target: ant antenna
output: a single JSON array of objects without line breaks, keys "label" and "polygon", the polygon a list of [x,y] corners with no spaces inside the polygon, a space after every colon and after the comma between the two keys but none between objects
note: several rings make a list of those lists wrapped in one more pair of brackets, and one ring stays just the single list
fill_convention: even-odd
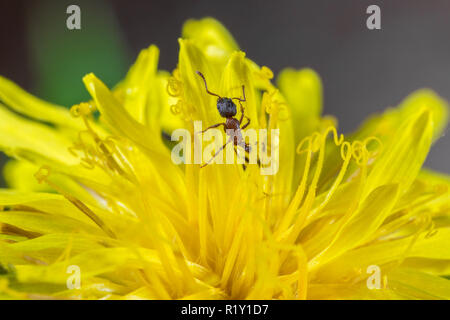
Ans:
[{"label": "ant antenna", "polygon": [[244,85],[242,85],[243,95],[243,100],[242,98],[234,97],[236,98],[232,98],[230,99],[235,99],[241,102],[245,102],[246,100],[245,93],[245,89]]},{"label": "ant antenna", "polygon": [[219,98],[220,98],[222,97],[218,95],[209,91],[208,89],[206,80],[204,76],[200,71],[196,71],[197,74],[202,77],[203,80],[205,85],[206,92],[211,95],[216,96]]}]

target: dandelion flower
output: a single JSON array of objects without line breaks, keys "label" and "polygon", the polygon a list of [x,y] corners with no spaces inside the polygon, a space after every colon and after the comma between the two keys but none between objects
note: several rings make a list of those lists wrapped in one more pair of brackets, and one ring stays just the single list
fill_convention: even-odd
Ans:
[{"label": "dandelion flower", "polygon": [[[92,98],[68,109],[41,100],[25,92],[9,80],[0,77],[0,149],[14,159],[5,166],[4,174],[10,188],[0,190],[0,298],[131,299],[450,299],[450,215],[449,176],[421,169],[428,152],[447,124],[447,103],[430,90],[420,90],[410,95],[397,107],[371,117],[355,132],[345,137],[338,133],[334,117],[322,117],[321,79],[310,69],[282,71],[275,82],[269,67],[258,65],[250,60],[223,26],[211,18],[186,21],[179,42],[179,62],[172,73],[158,70],[158,49],[153,45],[141,52],[123,81],[110,91],[94,74],[85,75],[83,81]],[[245,111],[251,120],[250,129],[279,129],[279,171],[274,175],[261,175],[258,165],[212,164],[201,169],[198,164],[174,164],[171,160],[170,134],[177,128],[186,128],[194,136],[193,121],[198,120],[209,126],[221,121],[212,96],[206,94],[197,70],[205,74],[209,86],[224,96],[240,96],[242,84],[246,91]],[[75,288],[69,287],[73,267],[77,268],[80,282]]]}]

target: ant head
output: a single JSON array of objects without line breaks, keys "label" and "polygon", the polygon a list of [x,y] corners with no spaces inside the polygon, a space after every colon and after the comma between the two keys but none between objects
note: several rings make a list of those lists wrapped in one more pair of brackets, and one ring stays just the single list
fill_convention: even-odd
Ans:
[{"label": "ant head", "polygon": [[237,112],[237,108],[235,104],[232,100],[231,98],[225,98],[219,97],[217,101],[217,108],[221,116],[222,117],[226,118],[233,117],[235,116]]}]

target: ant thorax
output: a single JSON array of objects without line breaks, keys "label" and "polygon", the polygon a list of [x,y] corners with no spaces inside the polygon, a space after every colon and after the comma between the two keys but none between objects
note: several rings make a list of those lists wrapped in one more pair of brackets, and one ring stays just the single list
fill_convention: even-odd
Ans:
[{"label": "ant thorax", "polygon": [[238,119],[230,117],[228,117],[227,119],[226,117],[226,121],[225,128],[228,129],[232,129],[238,131],[240,131],[240,123]]}]

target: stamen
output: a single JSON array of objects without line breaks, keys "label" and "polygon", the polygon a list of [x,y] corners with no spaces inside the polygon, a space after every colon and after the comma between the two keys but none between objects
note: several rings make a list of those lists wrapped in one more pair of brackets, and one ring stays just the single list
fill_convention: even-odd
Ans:
[{"label": "stamen", "polygon": [[167,89],[168,94],[173,97],[180,97],[183,91],[183,87],[182,82],[174,77],[170,77],[168,80],[166,89]]},{"label": "stamen", "polygon": [[[319,132],[315,132],[310,136],[308,136],[303,139],[298,145],[296,149],[296,154],[301,154],[307,152],[317,152],[318,149],[320,145],[319,146],[318,142],[321,136]],[[304,146],[307,142],[307,146],[304,150]]]},{"label": "stamen", "polygon": [[177,115],[181,113],[180,102],[181,102],[180,100],[175,104],[170,106],[170,111],[175,115]]},{"label": "stamen", "polygon": [[50,173],[50,167],[46,165],[44,165],[34,174],[36,175],[34,175],[37,180],[39,184],[41,184],[49,177]]},{"label": "stamen", "polygon": [[[110,149],[113,150],[110,155],[117,161],[116,163],[120,164],[120,170],[125,177],[129,180],[137,184],[137,178],[133,166],[124,153],[123,150],[130,151],[134,150],[131,144],[129,144],[127,140],[123,141],[116,137],[109,136],[103,141],[105,145],[109,145]],[[119,147],[120,144],[123,147]]]},{"label": "stamen", "polygon": [[185,121],[191,121],[194,117],[192,116],[196,113],[196,108],[192,105],[191,104],[187,104],[181,97],[177,102],[176,104],[172,105],[171,104],[170,110],[174,115],[178,115]]},{"label": "stamen", "polygon": [[278,120],[282,121],[286,121],[287,120],[291,117],[291,113],[290,109],[287,104],[287,103],[275,101],[274,103],[276,112],[278,113]]},{"label": "stamen", "polygon": [[80,159],[80,164],[86,168],[93,169],[97,166],[102,167],[106,172],[111,171],[116,174],[123,176],[131,181],[135,181],[132,173],[126,172],[124,168],[126,167],[128,163],[118,161],[124,158],[117,155],[120,154],[119,149],[111,137],[107,137],[106,139],[101,139],[91,126],[88,120],[88,118],[95,109],[91,104],[85,103],[72,106],[71,111],[72,115],[76,117],[82,117],[83,120],[87,129],[79,132],[78,135],[78,141],[74,142],[73,146],[68,148],[69,152],[75,156],[78,157],[77,151],[81,151],[83,155]]},{"label": "stamen", "polygon": [[293,284],[295,283],[296,287],[295,297],[296,299],[305,300],[307,296],[308,278],[307,262],[308,260],[306,255],[301,245],[287,245],[278,243],[271,239],[270,246],[275,247],[278,251],[282,251],[286,254],[292,253],[297,259],[297,270],[290,275],[284,278],[290,279],[288,283]]},{"label": "stamen", "polygon": [[80,157],[81,165],[88,169],[92,169],[99,164],[97,158],[94,153],[94,148],[89,146],[89,142],[85,141],[84,136],[87,140],[89,139],[95,141],[96,137],[91,130],[83,130],[78,133],[78,141],[75,141],[72,146],[68,148],[69,152],[78,158],[77,150],[83,152],[83,157]]},{"label": "stamen", "polygon": [[183,96],[183,83],[180,76],[179,70],[175,69],[172,74],[172,76],[167,81],[166,90],[170,97],[178,98],[176,104],[170,106],[170,110],[172,114],[176,115],[180,115],[184,121],[189,121],[193,119],[192,115],[193,115],[196,110],[194,106],[190,105],[184,101]]},{"label": "stamen", "polygon": [[82,103],[78,104],[71,107],[70,109],[70,113],[71,113],[73,117],[80,117],[78,116],[86,117],[93,113],[96,109],[93,105],[85,102]]},{"label": "stamen", "polygon": [[[288,120],[291,116],[291,112],[286,102],[277,100],[274,97],[279,93],[278,89],[276,89],[271,92],[264,92],[262,102],[262,107],[265,112],[275,119],[282,121]],[[284,113],[284,116],[279,116]]]},{"label": "stamen", "polygon": [[[323,133],[316,132],[309,136],[304,138],[297,146],[296,151],[299,154],[307,153],[307,156],[301,182],[290,204],[275,233],[278,239],[290,239],[288,243],[295,241],[297,235],[301,228],[300,226],[317,214],[328,204],[342,182],[352,157],[358,165],[364,168],[367,164],[369,159],[379,153],[382,145],[381,141],[375,137],[366,138],[363,142],[359,141],[348,142],[344,140],[344,134],[338,135],[336,128],[330,125]],[[320,205],[311,211],[309,207],[312,206],[315,196],[317,186],[323,165],[327,136],[331,133],[335,145],[340,147],[340,155],[343,160],[340,170]],[[311,163],[312,153],[319,152],[314,175],[310,184],[308,193],[304,201],[303,199],[306,189],[306,182],[308,178]],[[374,141],[378,142],[378,147],[369,152],[366,145]],[[300,210],[296,211],[303,200],[304,202]],[[304,213],[307,217],[299,217]]]},{"label": "stamen", "polygon": [[260,72],[261,75],[265,78],[269,80],[273,79],[274,75],[271,69],[266,66],[262,66]]},{"label": "stamen", "polygon": [[96,146],[98,154],[103,156],[103,160],[104,166],[105,166],[116,172],[120,175],[126,176],[125,172],[124,171],[119,165],[114,157],[116,146],[114,142],[110,139],[108,140],[104,140],[98,139],[96,142]]},{"label": "stamen", "polygon": [[[369,158],[373,158],[382,153],[383,149],[383,145],[382,141],[378,138],[374,136],[370,136],[363,141],[365,148],[369,154],[368,155]],[[376,142],[377,146],[377,147],[372,150],[368,150],[368,146],[372,141]]]}]

